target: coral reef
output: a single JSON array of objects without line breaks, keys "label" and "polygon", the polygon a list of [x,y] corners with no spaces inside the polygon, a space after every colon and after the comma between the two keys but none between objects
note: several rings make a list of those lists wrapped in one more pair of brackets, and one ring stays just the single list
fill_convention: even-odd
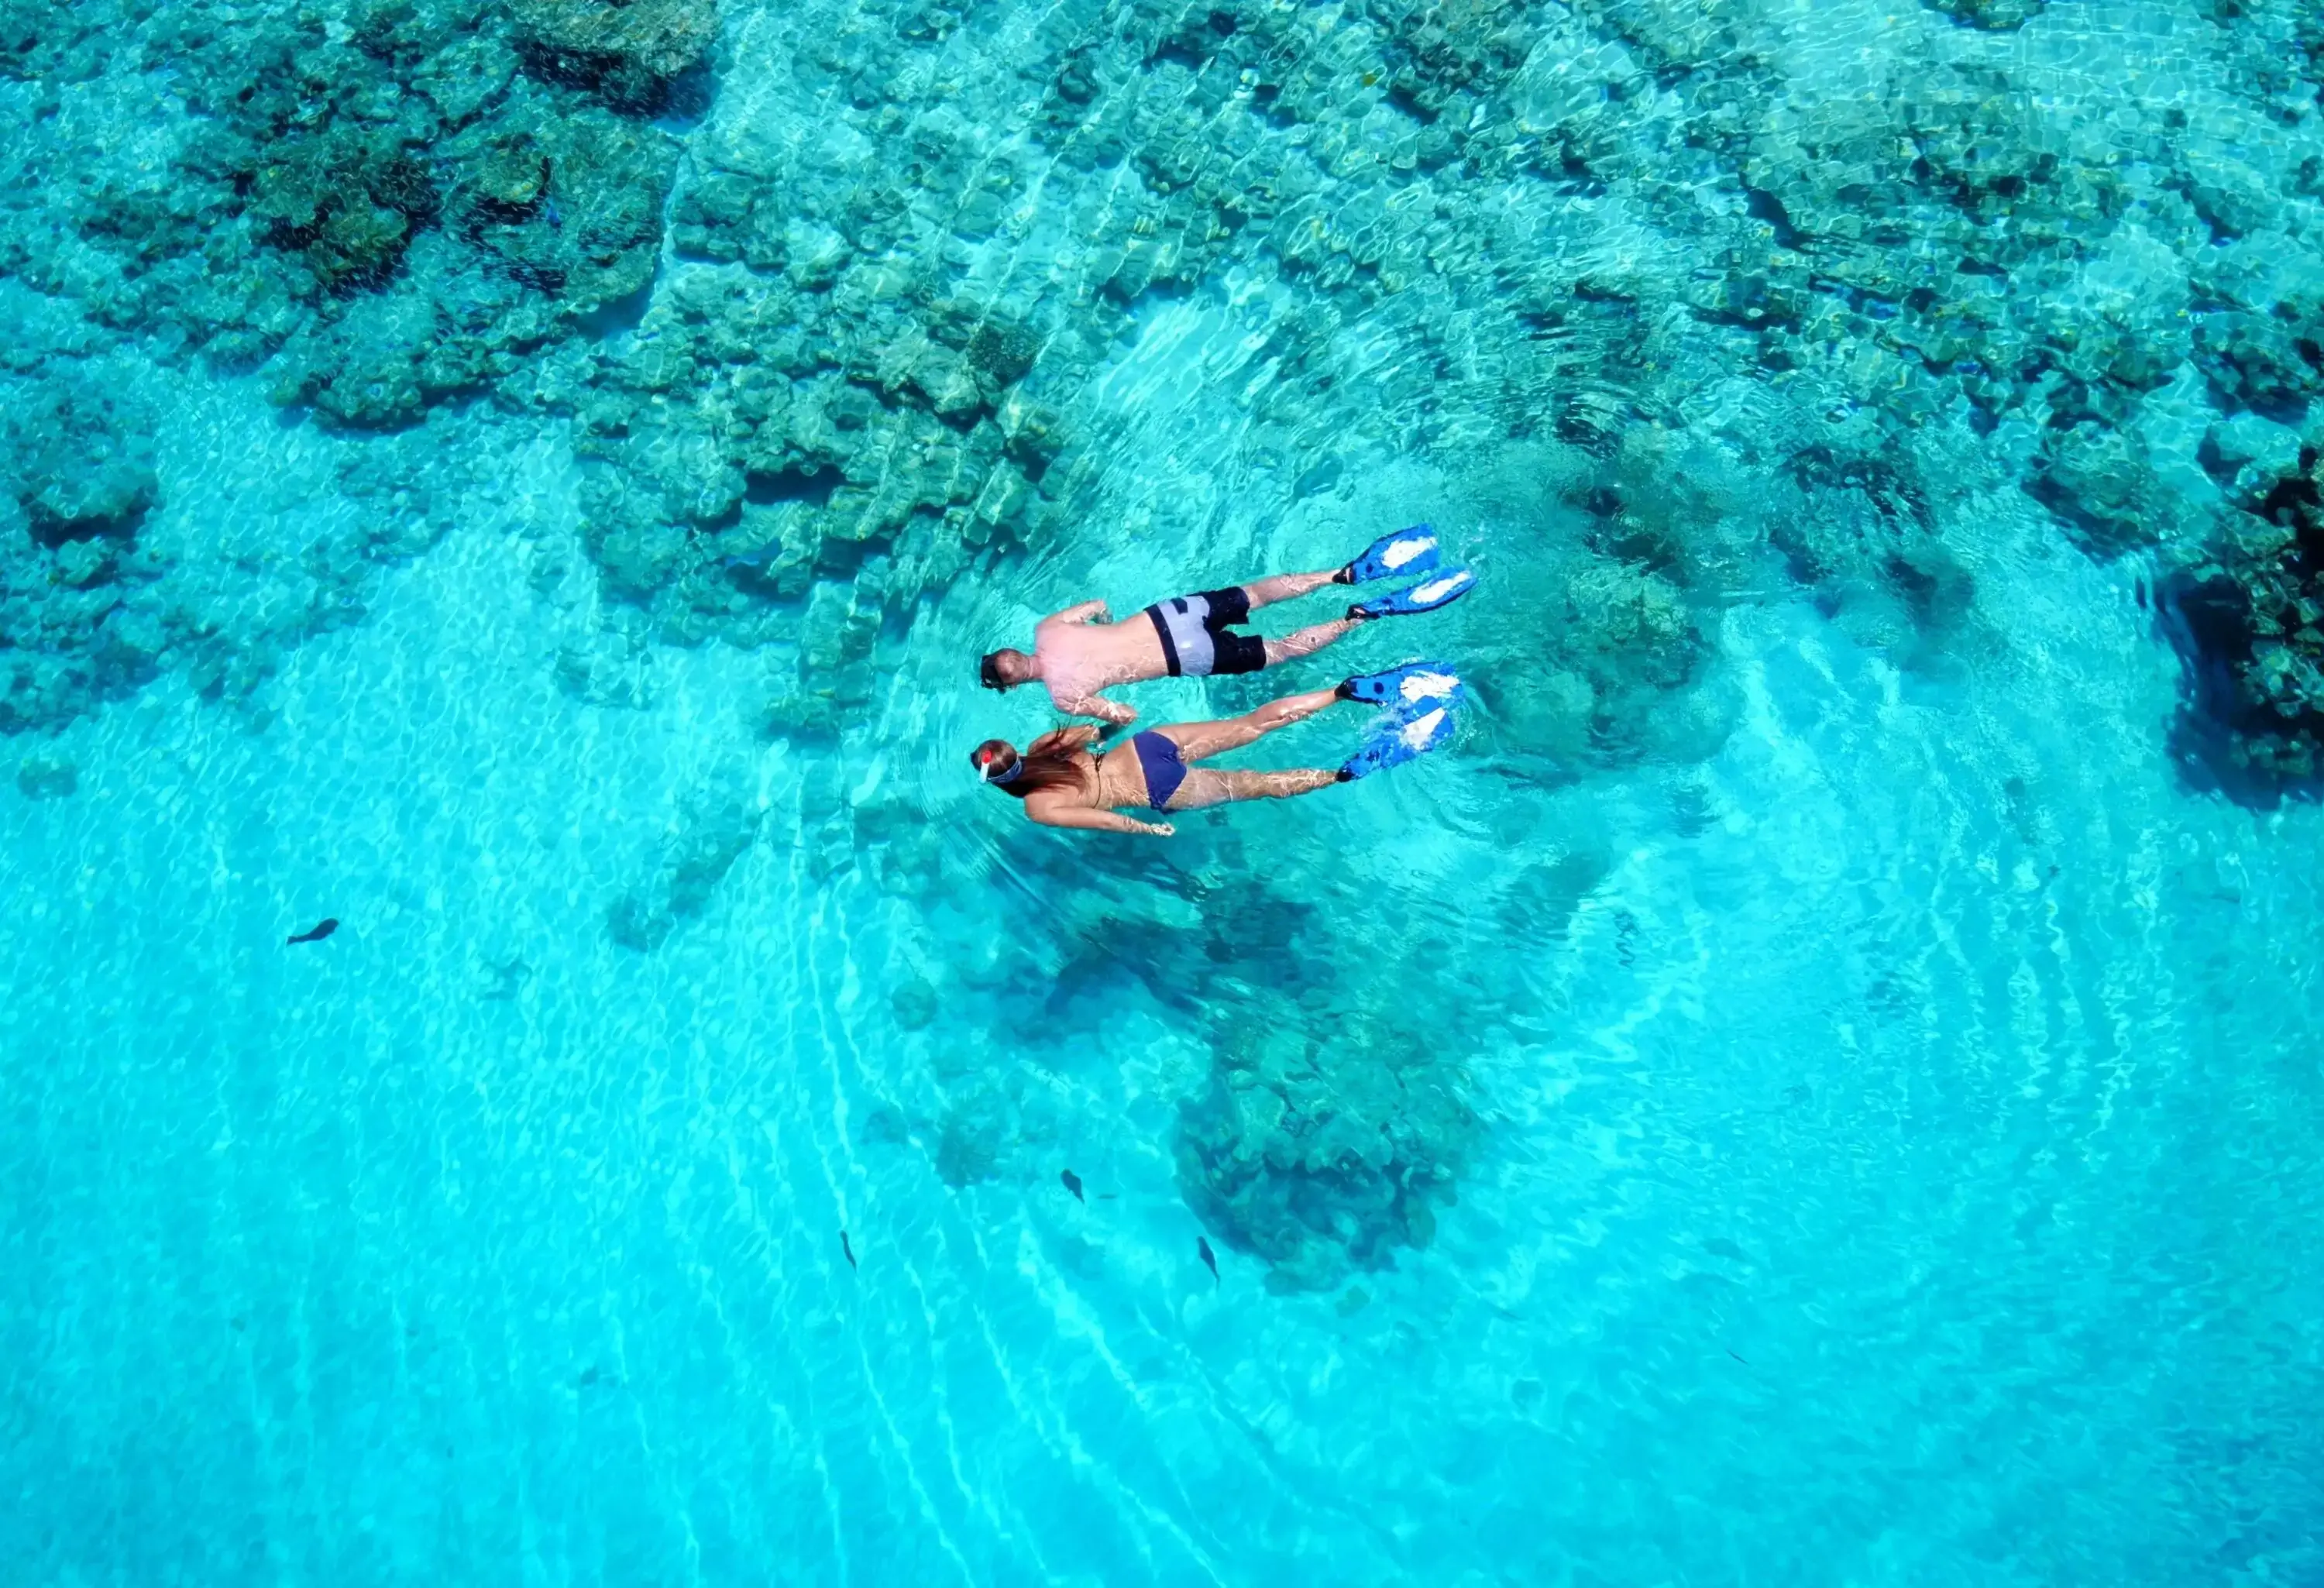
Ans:
[{"label": "coral reef", "polygon": [[2157,592],[2190,674],[2188,716],[2176,734],[2182,751],[2208,762],[2223,785],[2268,799],[2289,787],[2316,788],[2324,783],[2324,448],[2309,445],[2271,478],[2248,511],[2230,513],[2205,557],[2167,575]]},{"label": "coral reef", "polygon": [[[1614,455],[1647,415],[1743,471],[1799,487],[1799,508],[1734,507],[1868,635],[1954,622],[1974,593],[1933,518],[1866,474],[1934,430],[1963,431],[2098,553],[2181,540],[2201,526],[2149,453],[2141,415],[2191,365],[2225,408],[2292,423],[2319,389],[2319,306],[2312,26],[2293,7],[2240,7],[2216,35],[2172,44],[2216,58],[2219,89],[2122,125],[1982,48],[1983,32],[2067,21],[2036,5],[1946,5],[1926,14],[1928,64],[1867,93],[1778,65],[1772,13],[1616,0],[1577,5],[1369,4],[1342,18],[1261,5],[1058,7],[1020,37],[927,5],[716,8],[699,0],[306,3],[129,9],[104,30],[76,7],[20,9],[5,57],[51,116],[32,121],[0,255],[22,277],[105,324],[265,371],[276,396],[348,428],[394,428],[468,396],[580,420],[590,546],[611,595],[648,610],[661,639],[758,643],[809,624],[816,667],[859,668],[872,636],[984,556],[1043,542],[1097,479],[1090,382],[1140,306],[1241,271],[1277,283],[1276,380],[1254,402],[1296,434],[1330,412],[1351,322],[1388,327],[1404,346],[1361,429],[1397,449],[1492,426]],[[645,119],[695,93],[715,47],[750,63],[752,93],[712,103],[681,181],[676,138]],[[78,79],[154,128],[137,161],[91,158],[95,122],[61,92]],[[1742,377],[1787,409],[1725,426],[1679,416],[1721,380]],[[1878,422],[1840,446],[1799,419],[1848,409]],[[1587,670],[1562,666],[1544,722],[1572,720]],[[803,670],[789,719],[812,730],[835,698]],[[1698,603],[1709,586],[1620,551]],[[1652,498],[1651,465],[1631,460],[1618,492]],[[167,60],[180,100],[151,97],[152,70]],[[1491,379],[1428,380],[1430,369],[1491,369]]]},{"label": "coral reef", "polygon": [[[37,316],[27,316],[14,364],[29,373],[0,376],[0,733],[51,728],[175,669],[206,697],[242,701],[274,669],[285,647],[364,616],[364,595],[377,567],[432,545],[465,490],[466,466],[446,454],[447,426],[422,426],[376,452],[321,444],[297,449],[296,463],[203,456],[201,438],[177,433],[160,416],[186,411],[185,392],[127,355],[88,356],[45,345]],[[198,474],[201,489],[189,493],[176,484]],[[421,461],[431,460],[427,485],[417,484]]]},{"label": "coral reef", "polygon": [[[1135,405],[1106,382],[1120,346],[1191,300],[1247,348],[1223,392],[1275,491],[1236,510],[1266,517],[1397,458],[1458,477],[1493,577],[1442,629],[1472,667],[1490,763],[1528,784],[1710,752],[1731,720],[1713,636],[1736,602],[1805,596],[1854,641],[1932,670],[1978,626],[1978,512],[2002,494],[2094,557],[2153,556],[2191,679],[2190,715],[2248,776],[2310,777],[2318,733],[2316,414],[2324,383],[2324,23],[2293,0],[2196,5],[2135,38],[2086,6],[1940,0],[1881,18],[1904,42],[1870,55],[1802,41],[1793,7],[1665,0],[1062,4],[1006,21],[954,4],[552,0],[106,0],[0,11],[0,88],[14,113],[0,208],[0,264],[30,330],[0,361],[0,731],[47,729],[172,668],[214,696],[246,696],[287,644],[360,615],[368,569],[429,545],[462,492],[441,461],[540,439],[577,471],[581,543],[612,614],[555,658],[559,686],[605,708],[650,703],[655,642],[761,648],[767,681],[752,725],[800,756],[855,756],[912,626],[946,590],[1012,559],[1072,559]],[[1218,1067],[1185,1118],[1184,1178],[1213,1229],[1310,1285],[1422,1239],[1470,1134],[1458,1055],[1306,1035],[1355,1011],[1307,994],[1336,971],[1286,888],[1259,931],[1180,910],[1201,883],[1165,869],[1126,875],[1101,934],[1160,998],[1198,1001]],[[192,523],[179,486],[209,465],[172,452],[168,406],[250,373],[311,450],[295,480],[236,480],[250,507],[222,529]],[[733,791],[692,797],[679,833],[607,914],[618,940],[648,949],[699,909],[757,831],[758,805]],[[942,868],[937,842],[901,801],[836,794],[817,780],[798,808],[807,866],[825,876],[869,854],[884,886],[916,893]],[[936,1132],[948,1180],[980,1179],[1019,1100],[996,1093]],[[1545,931],[1595,880],[1535,875]],[[2127,64],[2097,93],[2086,59],[2101,46]],[[1266,966],[1265,996],[1220,967]],[[1021,967],[1032,1009],[1057,986]]]},{"label": "coral reef", "polygon": [[1498,568],[1496,599],[1526,622],[1471,623],[1479,632],[1460,646],[1471,687],[1497,725],[1499,749],[1517,756],[1528,777],[1566,775],[1632,760],[1655,743],[1673,720],[1663,701],[1700,680],[1709,658],[1708,642],[1697,605],[1666,574],[1637,562],[1581,551],[1545,549]]},{"label": "coral reef", "polygon": [[54,754],[35,753],[23,757],[19,762],[15,780],[18,789],[26,799],[36,800],[66,798],[77,793],[78,787],[78,769],[72,761]]},{"label": "coral reef", "polygon": [[[947,954],[945,992],[909,981],[897,1001],[899,1025],[930,1019],[939,1000],[954,1026],[989,1010],[1000,1064],[960,1058],[925,1134],[939,1176],[955,1186],[1016,1174],[1015,1149],[1047,1128],[1055,1064],[1071,1064],[1070,1044],[1038,1039],[1152,1001],[1205,1055],[1185,1071],[1173,1149],[1179,1186],[1214,1240],[1264,1259],[1275,1290],[1324,1289],[1427,1243],[1480,1136],[1465,1063],[1484,1024],[1507,1017],[1512,992],[1412,981],[1382,984],[1370,955],[1336,928],[1333,911],[1305,895],[1331,883],[1320,873],[1251,849],[1234,827],[1208,830],[1190,850],[1069,851],[1030,834],[1008,836],[1010,874],[1038,893],[1056,932],[1054,953],[970,928],[990,955]],[[1459,952],[1423,900],[1424,914],[1387,921],[1425,953],[1451,958]],[[934,913],[984,908],[979,891],[948,887],[926,905]]]},{"label": "coral reef", "polygon": [[46,363],[33,378],[0,383],[0,731],[46,725],[69,714],[82,698],[107,697],[134,687],[151,675],[161,641],[151,606],[134,603],[134,593],[155,579],[157,561],[138,537],[159,497],[151,411],[102,373],[61,360]]},{"label": "coral reef", "polygon": [[630,110],[650,112],[663,107],[676,81],[702,62],[717,32],[719,15],[715,0],[636,0],[610,5],[595,0],[510,0],[516,47],[529,66],[548,80],[569,84]]},{"label": "coral reef", "polygon": [[1223,1039],[1209,1088],[1185,1108],[1178,1145],[1181,1183],[1197,1214],[1231,1242],[1267,1260],[1270,1289],[1331,1288],[1355,1270],[1387,1266],[1398,1248],[1425,1246],[1434,1236],[1438,1209],[1454,1202],[1453,1181],[1478,1130],[1475,1117],[1461,1096],[1462,1076],[1422,1042],[1399,1042],[1373,1020],[1308,1021],[1296,1010],[1244,1009],[1245,1024]]},{"label": "coral reef", "polygon": [[675,829],[668,836],[650,875],[612,902],[606,914],[609,934],[617,944],[641,953],[658,948],[679,925],[700,915],[725,874],[756,841],[764,819],[754,793],[737,774],[704,782],[682,798]]},{"label": "coral reef", "polygon": [[[25,533],[41,548],[56,554],[75,544],[100,540],[127,548],[156,497],[152,412],[80,365],[50,365],[40,379],[14,383],[0,402],[0,490],[14,503]],[[78,589],[97,580],[108,559],[71,558],[60,560],[60,579]]]},{"label": "coral reef", "polygon": [[[353,0],[347,5],[136,6],[118,28],[85,33],[76,7],[39,8],[14,29],[14,58],[52,108],[73,70],[33,71],[31,61],[71,56],[83,74],[105,71],[111,103],[73,104],[34,126],[22,159],[44,194],[0,235],[0,263],[43,291],[80,298],[97,320],[239,367],[292,345],[274,383],[281,402],[309,402],[336,422],[370,429],[412,423],[428,404],[486,386],[651,279],[678,143],[640,118],[659,107],[671,81],[700,64],[716,29],[716,8],[699,0],[622,5]],[[136,113],[151,126],[134,161],[90,156],[91,116]]]},{"label": "coral reef", "polygon": [[2046,8],[2047,0],[1923,0],[1923,4],[1965,26],[1991,31],[2002,31],[2018,28]]}]

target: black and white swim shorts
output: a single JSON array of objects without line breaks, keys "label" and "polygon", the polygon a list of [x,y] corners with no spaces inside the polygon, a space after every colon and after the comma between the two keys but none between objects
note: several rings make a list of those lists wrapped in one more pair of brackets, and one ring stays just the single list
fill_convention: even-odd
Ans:
[{"label": "black and white swim shorts", "polygon": [[1250,600],[1244,588],[1231,587],[1186,596],[1156,604],[1145,609],[1156,626],[1170,676],[1201,677],[1253,672],[1266,666],[1265,642],[1259,636],[1231,632],[1231,626],[1249,621]]}]

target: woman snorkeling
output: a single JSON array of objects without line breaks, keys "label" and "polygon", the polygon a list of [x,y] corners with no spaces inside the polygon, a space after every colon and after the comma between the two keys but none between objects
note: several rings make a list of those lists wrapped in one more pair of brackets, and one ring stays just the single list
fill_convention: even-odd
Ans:
[{"label": "woman snorkeling", "polygon": [[[1174,813],[1248,799],[1290,798],[1380,771],[1437,747],[1449,736],[1460,684],[1449,669],[1424,662],[1346,680],[1336,688],[1280,697],[1237,718],[1158,726],[1100,753],[1093,747],[1100,730],[1082,725],[1044,734],[1021,752],[1005,740],[987,740],[970,754],[982,781],[1019,799],[1028,817],[1042,825],[1169,836],[1176,827],[1123,815],[1122,808]],[[1193,764],[1236,749],[1350,698],[1398,708],[1355,756],[1337,770],[1226,771]]]}]

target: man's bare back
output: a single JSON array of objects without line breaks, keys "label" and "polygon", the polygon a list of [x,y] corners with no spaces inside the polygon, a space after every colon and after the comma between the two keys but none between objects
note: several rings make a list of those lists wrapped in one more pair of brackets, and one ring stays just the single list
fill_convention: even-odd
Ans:
[{"label": "man's bare back", "polygon": [[1093,600],[1055,614],[1038,623],[1032,652],[1006,648],[983,657],[979,674],[988,688],[1005,689],[1038,680],[1045,684],[1060,714],[1093,717],[1119,725],[1136,720],[1136,710],[1107,697],[1103,692],[1115,686],[1173,676],[1202,677],[1255,671],[1322,649],[1355,627],[1361,619],[1350,616],[1305,628],[1278,641],[1232,632],[1259,607],[1342,581],[1343,569],[1270,577],[1244,586],[1183,596],[1148,607],[1126,621],[1113,622],[1104,602]]},{"label": "man's bare back", "polygon": [[1057,710],[1064,715],[1094,716],[1111,723],[1128,724],[1137,712],[1105,697],[1102,691],[1113,686],[1166,677],[1167,664],[1157,630],[1143,611],[1124,622],[1113,622],[1103,602],[1090,602],[1050,616],[1037,625],[1033,660]]}]

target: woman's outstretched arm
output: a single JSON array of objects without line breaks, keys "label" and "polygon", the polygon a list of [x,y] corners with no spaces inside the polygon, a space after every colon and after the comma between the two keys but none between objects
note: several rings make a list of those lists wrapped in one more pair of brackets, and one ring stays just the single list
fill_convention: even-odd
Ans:
[{"label": "woman's outstretched arm", "polygon": [[1120,833],[1170,836],[1176,833],[1173,825],[1145,823],[1118,812],[1077,806],[1055,807],[1045,804],[1036,808],[1028,800],[1026,813],[1037,823],[1057,827],[1114,831]]}]

